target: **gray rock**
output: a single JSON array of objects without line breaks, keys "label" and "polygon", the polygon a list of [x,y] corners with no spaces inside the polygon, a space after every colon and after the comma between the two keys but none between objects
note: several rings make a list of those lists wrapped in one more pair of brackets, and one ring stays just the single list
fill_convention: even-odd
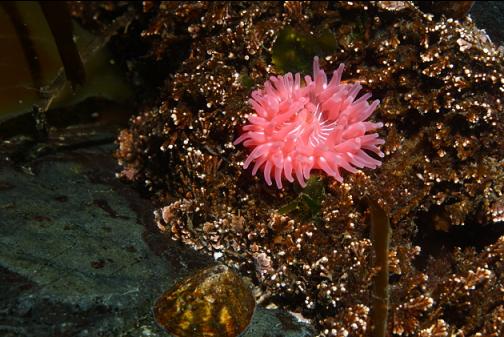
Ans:
[{"label": "gray rock", "polygon": [[479,28],[484,29],[488,34],[494,43],[498,45],[502,45],[504,41],[504,3],[499,1],[475,1],[470,13],[471,16],[474,20]]},{"label": "gray rock", "polygon": [[[206,257],[160,234],[152,220],[152,206],[131,187],[119,182],[114,176],[115,164],[111,155],[112,145],[105,145],[46,155],[31,162],[29,170],[22,170],[13,165],[1,165],[0,170],[0,297],[0,336],[168,336],[152,319],[152,306],[156,298],[179,279],[212,262]],[[309,336],[313,331],[284,312],[257,308],[251,325],[243,336]]]}]

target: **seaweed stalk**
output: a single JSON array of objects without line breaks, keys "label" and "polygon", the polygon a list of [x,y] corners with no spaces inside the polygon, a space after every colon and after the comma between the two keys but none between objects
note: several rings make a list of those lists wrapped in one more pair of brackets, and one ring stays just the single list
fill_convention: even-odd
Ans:
[{"label": "seaweed stalk", "polygon": [[390,242],[391,230],[389,218],[384,210],[379,205],[376,201],[368,200],[371,218],[371,239],[375,251],[374,260],[374,266],[379,269],[375,277],[372,292],[372,312],[371,317],[373,324],[373,337],[385,337],[388,317],[389,297],[389,267],[388,254]]},{"label": "seaweed stalk", "polygon": [[67,79],[71,82],[72,87],[75,91],[77,85],[83,85],[85,80],[85,71],[83,63],[76,45],[73,39],[73,29],[70,12],[67,3],[63,1],[39,1],[40,6],[52,33],[62,62]]},{"label": "seaweed stalk", "polygon": [[28,65],[34,88],[40,91],[42,81],[41,68],[39,58],[31,37],[31,33],[23,21],[23,19],[15,2],[11,1],[1,2],[0,5],[7,14],[15,30]]}]

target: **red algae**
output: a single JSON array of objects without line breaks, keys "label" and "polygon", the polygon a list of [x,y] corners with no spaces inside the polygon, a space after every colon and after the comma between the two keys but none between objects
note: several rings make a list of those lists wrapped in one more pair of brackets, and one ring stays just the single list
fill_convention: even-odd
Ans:
[{"label": "red algae", "polygon": [[[390,275],[387,334],[394,336],[504,335],[504,310],[501,301],[504,285],[502,216],[504,169],[502,165],[504,53],[467,18],[462,21],[425,14],[410,2],[288,2],[173,2],[150,5],[137,24],[141,31],[121,38],[139,40],[152,46],[145,58],[128,59],[132,78],[142,78],[145,60],[175,59],[157,101],[147,101],[128,129],[120,134],[118,157],[123,169],[120,175],[143,186],[160,207],[155,216],[159,227],[173,238],[215,257],[253,279],[260,303],[274,303],[309,318],[322,336],[369,336],[372,326],[373,287],[378,270],[373,264],[373,251],[369,233],[369,212],[363,200],[375,200],[389,216],[393,231],[388,254]],[[296,201],[302,193],[297,184],[284,184],[282,189],[272,188],[241,167],[251,151],[233,144],[254,108],[246,104],[252,86],[264,84],[270,76],[284,73],[274,63],[277,37],[288,28],[298,34],[322,41],[320,34],[333,34],[334,49],[321,48],[320,67],[333,70],[345,62],[346,76],[382,101],[372,116],[385,125],[376,131],[385,142],[380,149],[385,155],[379,168],[349,174],[341,170],[342,183],[321,175],[324,193],[317,218],[280,213],[283,206]],[[272,165],[270,179],[277,182]]]}]

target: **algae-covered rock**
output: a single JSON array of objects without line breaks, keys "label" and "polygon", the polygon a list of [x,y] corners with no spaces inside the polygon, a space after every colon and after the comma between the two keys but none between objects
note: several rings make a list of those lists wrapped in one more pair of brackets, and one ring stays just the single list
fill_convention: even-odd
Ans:
[{"label": "algae-covered rock", "polygon": [[[157,101],[148,101],[118,138],[120,148],[117,152],[122,178],[141,184],[159,205],[155,218],[160,229],[173,238],[216,257],[250,277],[263,292],[262,301],[273,302],[312,320],[322,335],[343,335],[366,336],[371,332],[372,290],[377,271],[371,264],[373,256],[366,199],[374,201],[388,214],[393,233],[390,243],[390,289],[388,334],[415,336],[488,333],[502,334],[502,318],[502,304],[496,292],[503,284],[501,264],[503,169],[504,54],[469,18],[457,19],[423,12],[410,1],[384,2],[175,2],[145,5],[133,39],[151,45],[144,57],[154,60],[174,59]],[[289,70],[303,71],[303,58],[312,59],[314,53],[323,53],[322,67],[329,72],[344,62],[347,70],[344,81],[358,82],[382,102],[372,118],[385,124],[379,135],[385,139],[383,165],[378,169],[345,176],[342,184],[322,176],[324,194],[318,215],[306,217],[281,208],[303,209],[298,186],[289,185],[281,190],[269,187],[241,166],[248,153],[245,148],[233,145],[252,110],[248,104],[249,94],[270,76]],[[143,64],[130,60],[132,74],[141,78]],[[468,309],[466,298],[477,298],[481,311]],[[325,48],[325,37],[335,38],[337,49]],[[461,288],[450,287],[458,278]]]},{"label": "algae-covered rock", "polygon": [[[51,140],[61,145],[48,152],[40,151],[38,156],[30,160],[14,162],[12,148],[21,151],[13,145],[14,139],[0,146],[0,260],[0,304],[2,323],[0,330],[1,336],[166,336],[166,332],[154,322],[153,307],[156,298],[179,278],[208,265],[211,260],[170,240],[159,232],[152,219],[152,205],[129,186],[119,183],[114,176],[115,165],[112,155],[113,146],[110,142],[114,134],[75,126],[72,132],[53,133]],[[266,330],[281,334],[283,329],[277,317],[281,314],[260,308],[246,336],[263,336]],[[294,333],[285,332],[285,336],[308,336],[309,328],[288,319],[297,329]],[[60,144],[65,139],[67,146]]]}]

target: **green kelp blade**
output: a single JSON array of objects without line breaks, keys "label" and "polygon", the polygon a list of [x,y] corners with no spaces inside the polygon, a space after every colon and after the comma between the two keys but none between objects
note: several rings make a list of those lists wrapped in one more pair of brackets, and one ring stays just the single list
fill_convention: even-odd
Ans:
[{"label": "green kelp blade", "polygon": [[[50,108],[70,105],[90,97],[100,97],[122,102],[131,97],[131,90],[118,67],[111,62],[112,58],[105,47],[111,36],[116,33],[117,29],[127,24],[132,19],[126,16],[118,18],[106,33],[96,37],[73,23],[74,39],[85,67],[87,78],[84,86],[74,93],[70,85],[65,79],[65,73],[54,38],[41,9],[37,2],[10,2],[10,7],[0,6],[0,66],[0,122],[22,115],[33,110],[33,106],[37,105],[44,111]],[[19,27],[23,27],[23,41],[20,40]]]},{"label": "green kelp blade", "polygon": [[305,188],[301,190],[297,197],[293,200],[279,209],[279,213],[286,214],[302,211],[303,212],[302,217],[305,218],[312,219],[318,216],[320,212],[322,202],[325,195],[325,188],[324,183],[319,175],[312,175],[309,179]]}]

